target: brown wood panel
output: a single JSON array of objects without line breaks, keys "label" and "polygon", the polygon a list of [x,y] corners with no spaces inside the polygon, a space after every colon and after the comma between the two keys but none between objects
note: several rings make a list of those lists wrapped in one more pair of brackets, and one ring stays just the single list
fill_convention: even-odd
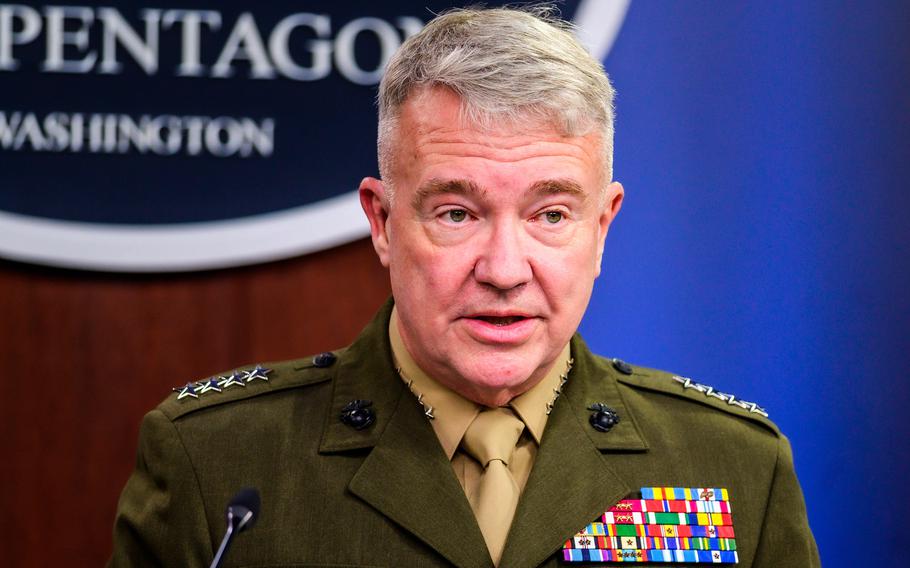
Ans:
[{"label": "brown wood panel", "polygon": [[110,553],[112,523],[119,493],[133,466],[140,418],[180,383],[249,363],[298,357],[348,344],[390,293],[387,273],[378,262],[368,239],[301,258],[258,266],[201,273],[161,275],[118,275],[51,269],[0,261],[0,472],[6,482],[0,498],[0,544],[5,566],[101,566]]}]

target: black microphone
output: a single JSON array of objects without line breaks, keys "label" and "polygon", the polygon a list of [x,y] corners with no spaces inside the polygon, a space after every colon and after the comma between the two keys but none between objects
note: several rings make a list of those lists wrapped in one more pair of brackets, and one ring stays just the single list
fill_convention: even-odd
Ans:
[{"label": "black microphone", "polygon": [[243,488],[231,499],[226,510],[227,526],[226,533],[209,568],[219,568],[233,539],[234,535],[252,527],[259,515],[260,503],[260,497],[258,491],[254,488]]}]

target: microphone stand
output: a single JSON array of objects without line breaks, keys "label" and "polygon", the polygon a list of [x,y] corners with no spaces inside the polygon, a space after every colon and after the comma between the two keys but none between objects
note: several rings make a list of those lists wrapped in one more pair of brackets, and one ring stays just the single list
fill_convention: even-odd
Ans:
[{"label": "microphone stand", "polygon": [[253,513],[247,510],[245,515],[239,518],[235,516],[233,508],[229,508],[227,514],[227,529],[219,548],[209,568],[220,568],[223,560],[232,542],[235,532],[235,527],[244,524]]}]

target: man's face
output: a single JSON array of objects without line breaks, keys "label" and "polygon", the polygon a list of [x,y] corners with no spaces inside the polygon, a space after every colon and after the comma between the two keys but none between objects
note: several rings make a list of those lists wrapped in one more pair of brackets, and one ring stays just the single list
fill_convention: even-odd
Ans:
[{"label": "man's face", "polygon": [[361,201],[370,220],[374,245],[383,265],[388,267],[404,343],[419,366],[433,378],[465,396],[489,406],[502,405],[541,380],[577,328],[588,303],[600,263],[606,232],[622,201],[622,186],[610,183],[602,200],[602,158],[599,133],[569,138],[548,127],[481,130],[463,124],[459,117],[460,99],[445,89],[432,89],[411,97],[402,108],[395,145],[394,198],[388,206],[385,185],[370,177],[361,183]]}]

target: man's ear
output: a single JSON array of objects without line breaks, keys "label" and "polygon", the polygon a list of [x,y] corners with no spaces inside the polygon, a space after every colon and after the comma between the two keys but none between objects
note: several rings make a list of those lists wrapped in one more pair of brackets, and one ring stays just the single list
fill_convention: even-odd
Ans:
[{"label": "man's ear", "polygon": [[372,243],[381,263],[385,267],[389,267],[389,235],[387,226],[389,213],[385,186],[381,180],[367,176],[362,181],[359,187],[360,202],[370,224]]},{"label": "man's ear", "polygon": [[607,187],[605,191],[604,204],[599,220],[599,229],[595,273],[595,277],[599,276],[601,271],[602,258],[607,234],[611,224],[620,210],[624,196],[624,190],[622,186],[619,182],[612,182]]}]

